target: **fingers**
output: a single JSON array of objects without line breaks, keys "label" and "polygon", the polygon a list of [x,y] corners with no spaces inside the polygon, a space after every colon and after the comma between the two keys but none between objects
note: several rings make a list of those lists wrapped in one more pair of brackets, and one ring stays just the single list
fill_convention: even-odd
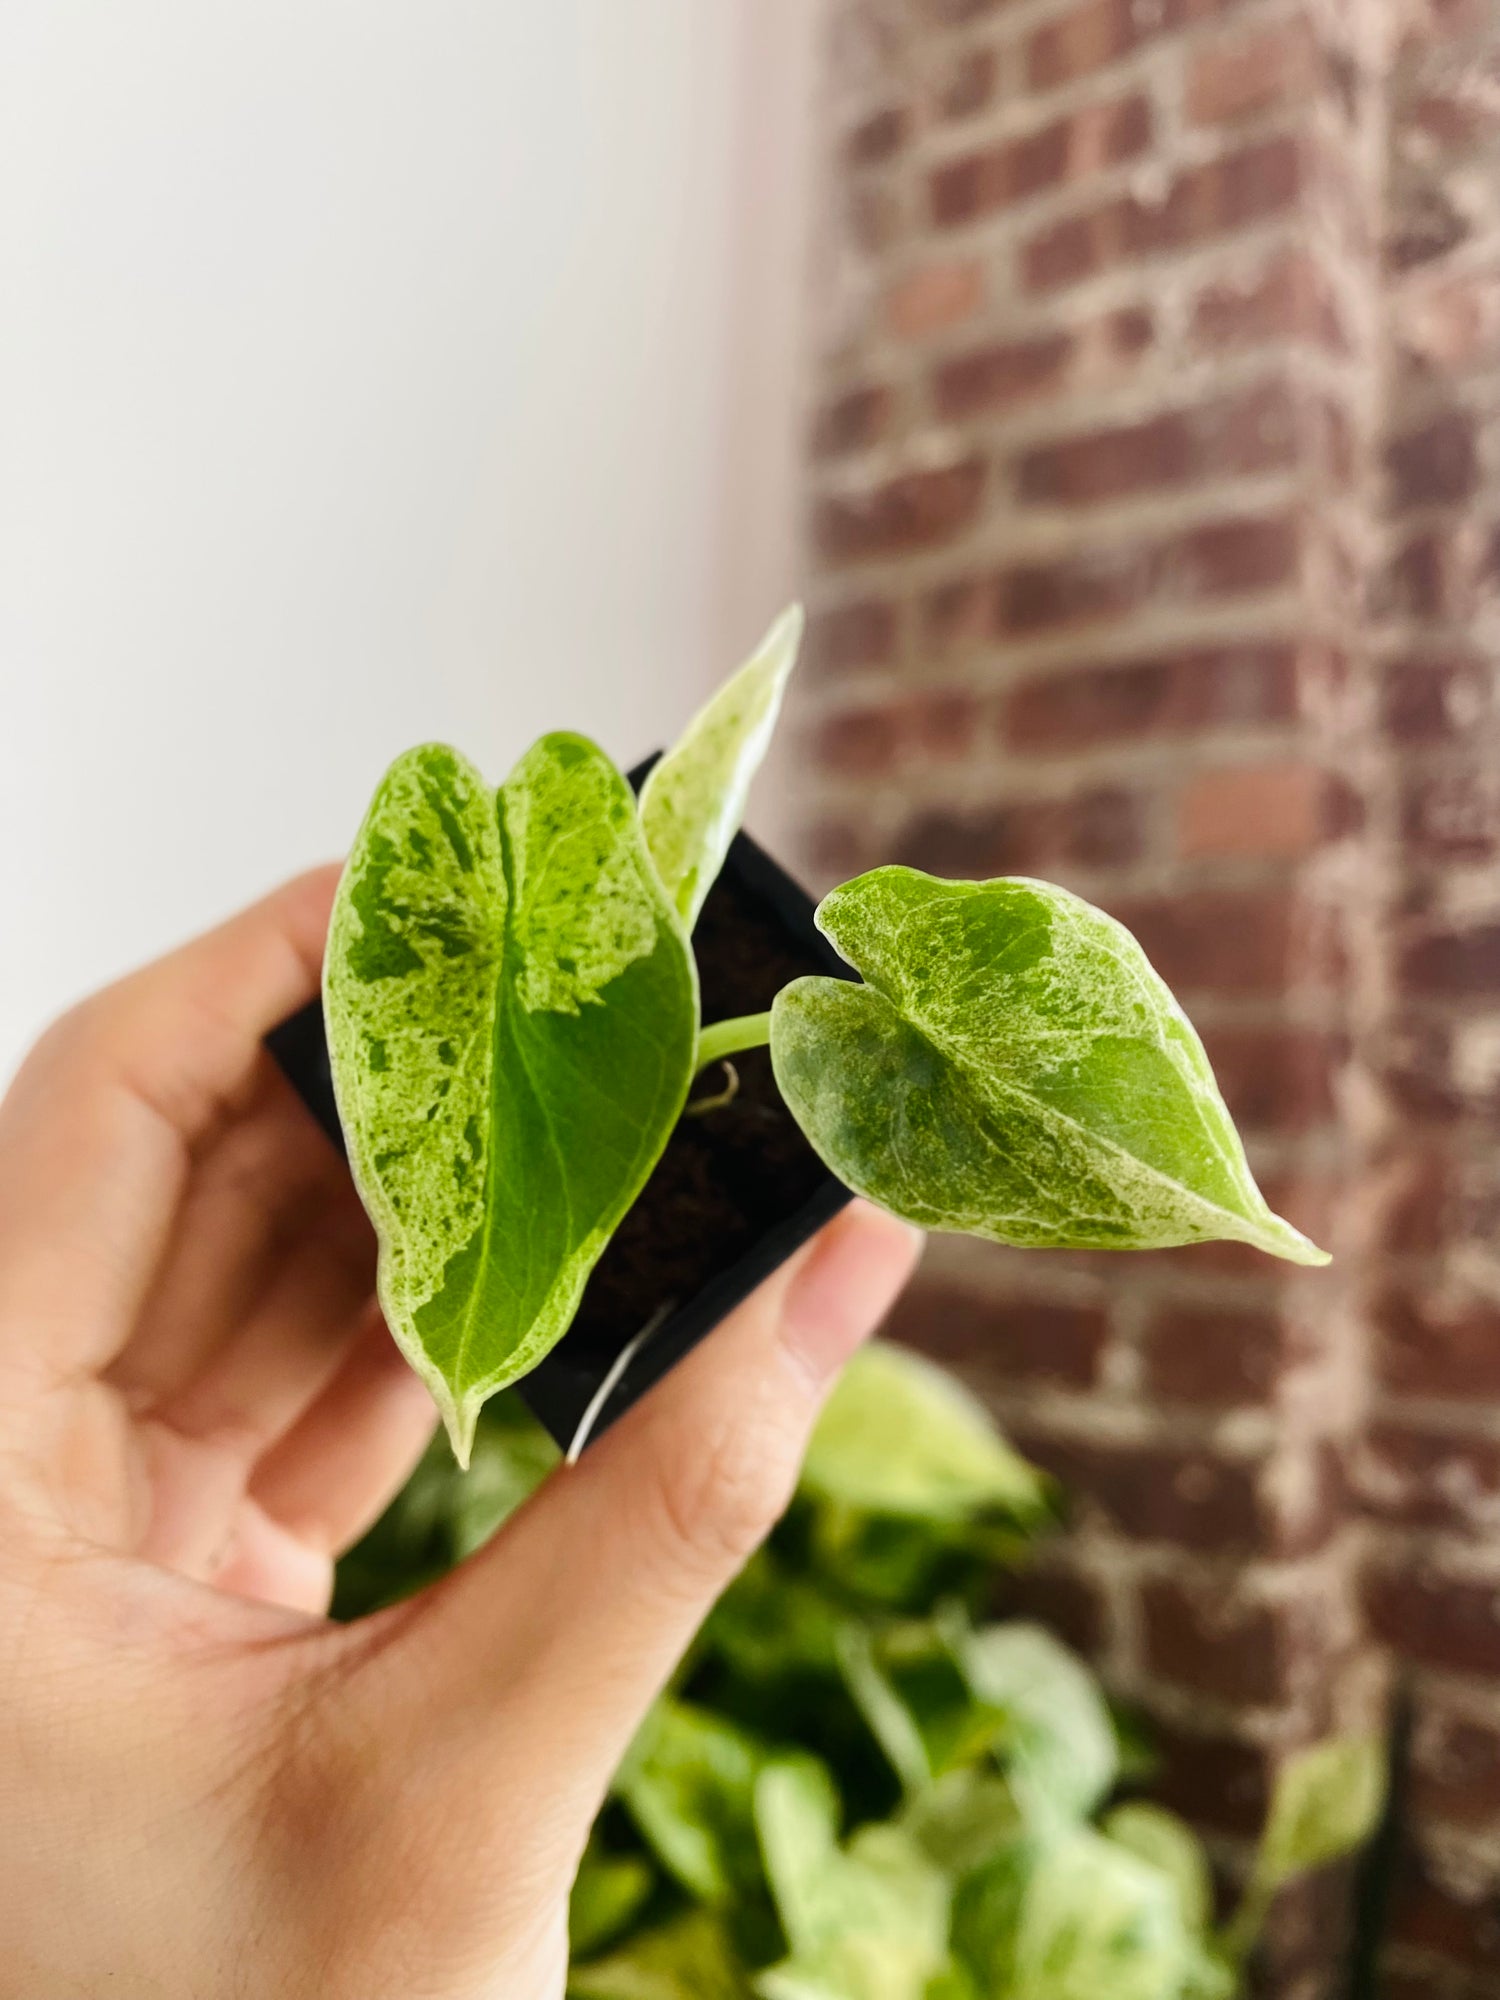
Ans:
[{"label": "fingers", "polygon": [[502,1744],[514,1796],[535,1786],[571,1803],[577,1825],[585,1825],[642,1715],[718,1595],[785,1508],[816,1412],[839,1366],[878,1323],[913,1266],[920,1241],[905,1224],[857,1203],[740,1309],[572,1469],[557,1474],[480,1556],[417,1602],[368,1668],[366,1699],[393,1701],[386,1675],[417,1690],[423,1714],[400,1721],[400,1737],[420,1751],[439,1735],[448,1755],[477,1775]]},{"label": "fingers", "polygon": [[11,1383],[50,1382],[105,1365],[122,1347],[168,1238],[193,1149],[242,1103],[256,1073],[263,1033],[315,993],[337,869],[325,868],[292,882],[226,924],[84,1003],[49,1031],[24,1065],[0,1109],[0,1333]]},{"label": "fingers", "polygon": [[358,1209],[347,1167],[267,1054],[250,1111],[197,1159],[165,1256],[127,1343],[108,1373],[137,1413],[160,1407],[205,1371],[255,1311],[283,1261],[341,1200]]},{"label": "fingers", "polygon": [[437,1419],[430,1392],[407,1364],[376,1312],[371,1314],[361,1335],[330,1385],[256,1468],[249,1493],[262,1511],[306,1546],[332,1556],[351,1544],[384,1510],[405,1481],[433,1433]]}]

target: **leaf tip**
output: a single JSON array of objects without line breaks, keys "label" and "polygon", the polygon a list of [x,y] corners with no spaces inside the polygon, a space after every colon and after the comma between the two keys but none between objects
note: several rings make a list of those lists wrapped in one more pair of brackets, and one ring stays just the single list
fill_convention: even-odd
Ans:
[{"label": "leaf tip", "polygon": [[1271,1254],[1289,1262],[1306,1267],[1319,1268],[1327,1266],[1333,1261],[1332,1254],[1322,1248],[1281,1217],[1275,1217],[1263,1246]]},{"label": "leaf tip", "polygon": [[435,1398],[458,1466],[463,1471],[469,1470],[480,1406],[479,1400],[469,1397],[457,1400],[434,1391]]}]

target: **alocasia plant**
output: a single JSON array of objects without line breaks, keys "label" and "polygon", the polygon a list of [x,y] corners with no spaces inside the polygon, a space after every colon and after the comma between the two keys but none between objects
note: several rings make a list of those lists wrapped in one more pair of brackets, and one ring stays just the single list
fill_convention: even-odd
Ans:
[{"label": "alocasia plant", "polygon": [[460,1462],[466,1462],[484,1399],[531,1369],[568,1330],[589,1273],[662,1154],[699,1070],[768,1042],[779,1091],[817,1153],[845,1184],[919,1224],[1026,1246],[1156,1248],[1227,1237],[1304,1264],[1325,1256],[1263,1202],[1194,1030],[1127,930],[1073,895],[1038,881],[944,882],[904,867],[876,868],[825,897],[816,921],[862,980],[794,979],[765,1014],[702,1024],[689,933],[732,840],[795,658],[801,616],[790,612],[653,769],[639,799],[602,750],[575,734],[544,736],[495,791],[456,751],[433,745],[407,752],[384,777],[353,847],[336,902],[325,965],[325,1010],[338,1104],[357,1181],[381,1240],[380,1297],[393,1334],[438,1401]]}]

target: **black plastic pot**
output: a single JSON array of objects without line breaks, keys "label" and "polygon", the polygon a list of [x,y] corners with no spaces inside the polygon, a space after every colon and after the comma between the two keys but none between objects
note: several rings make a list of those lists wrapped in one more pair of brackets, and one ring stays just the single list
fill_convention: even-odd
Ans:
[{"label": "black plastic pot", "polygon": [[[848,1201],[848,1190],[822,1165],[781,1101],[765,1049],[735,1057],[739,1091],[726,1106],[680,1120],[653,1174],[594,1269],[570,1331],[517,1389],[551,1434],[566,1450],[629,1343],[651,1328],[595,1413],[587,1435],[594,1438],[636,1401],[764,1279]],[[854,976],[815,928],[810,897],[748,836],[740,834],[699,916],[694,935],[705,1023],[763,1011],[789,979],[808,973]],[[315,1000],[266,1038],[270,1051],[330,1138],[343,1149],[320,1003]],[[694,1086],[699,1097],[717,1094],[723,1077],[710,1073]]]}]

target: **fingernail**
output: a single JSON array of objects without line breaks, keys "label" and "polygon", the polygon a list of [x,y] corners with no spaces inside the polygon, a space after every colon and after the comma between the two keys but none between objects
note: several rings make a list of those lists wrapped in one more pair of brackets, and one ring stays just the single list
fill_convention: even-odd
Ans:
[{"label": "fingernail", "polygon": [[865,1202],[857,1202],[823,1232],[789,1284],[783,1307],[782,1336],[787,1351],[818,1389],[826,1386],[857,1348],[875,1331],[916,1264],[923,1242],[920,1231]]}]

